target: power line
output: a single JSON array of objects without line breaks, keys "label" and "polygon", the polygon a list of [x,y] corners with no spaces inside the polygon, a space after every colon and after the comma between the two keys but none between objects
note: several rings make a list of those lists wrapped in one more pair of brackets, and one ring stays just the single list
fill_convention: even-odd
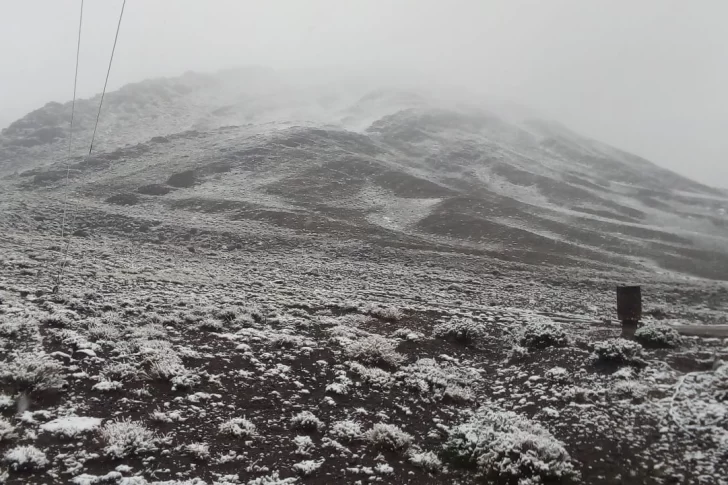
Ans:
[{"label": "power line", "polygon": [[[67,174],[66,172],[65,191],[63,209],[62,227],[61,236],[61,245],[65,237],[65,231],[67,215],[68,200],[70,171],[70,163],[72,152],[73,128],[77,87],[78,72],[80,51],[83,16],[84,0],[81,0],[81,4],[78,31],[77,40],[77,46],[75,70],[74,79],[72,109],[71,114],[69,134],[68,153],[66,162]],[[62,246],[58,249],[62,252],[59,256],[63,257]]]},{"label": "power line", "polygon": [[[104,86],[103,88],[93,132],[87,157],[90,158],[100,118],[104,98],[107,87],[114,56],[124,12],[126,0],[123,0],[118,22],[111,54],[107,70]],[[54,289],[54,293],[58,291],[60,286],[67,262],[68,252],[69,254],[72,238],[69,236],[66,247],[61,266]],[[80,30],[79,32],[79,47],[80,45]]]},{"label": "power line", "polygon": [[100,101],[96,120],[88,154],[90,158],[100,116],[103,102],[109,78],[119,33],[124,11],[126,0],[123,0],[123,2],[119,18],[113,46],[108,67],[105,81]]}]

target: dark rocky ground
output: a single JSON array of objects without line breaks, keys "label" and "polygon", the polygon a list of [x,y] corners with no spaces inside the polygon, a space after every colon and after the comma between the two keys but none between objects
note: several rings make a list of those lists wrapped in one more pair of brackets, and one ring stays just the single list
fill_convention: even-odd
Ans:
[{"label": "dark rocky ground", "polygon": [[[27,205],[21,219],[3,232],[0,280],[0,328],[3,417],[0,453],[5,456],[20,446],[35,446],[47,461],[15,466],[11,457],[2,465],[9,483],[358,483],[481,483],[720,483],[728,472],[726,388],[726,341],[684,337],[675,348],[626,350],[622,363],[595,359],[601,341],[624,345],[614,313],[614,286],[626,280],[643,285],[650,323],[726,323],[726,285],[623,270],[611,273],[585,268],[538,267],[495,259],[484,253],[419,248],[414,240],[369,244],[247,221],[248,229],[235,234],[198,219],[194,229],[173,221],[138,231],[143,221],[84,208],[78,213],[90,235],[74,238],[64,282],[58,295],[49,293],[58,264],[59,239],[34,226],[52,207]],[[65,424],[72,438],[44,428],[71,415],[102,420],[87,431]],[[295,427],[293,417],[307,410],[321,422]],[[396,426],[393,436],[372,431],[378,423]],[[241,436],[230,435],[224,424],[236,417]],[[121,446],[103,432],[116,436],[137,433]],[[476,420],[478,408],[500,424]],[[476,457],[489,454],[494,460],[479,465]],[[457,458],[452,447],[475,460]],[[547,337],[528,341],[529,332]]]}]

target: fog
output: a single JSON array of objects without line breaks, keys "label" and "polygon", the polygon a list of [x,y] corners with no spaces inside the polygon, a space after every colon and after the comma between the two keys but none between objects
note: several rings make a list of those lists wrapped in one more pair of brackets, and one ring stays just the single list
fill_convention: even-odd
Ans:
[{"label": "fog", "polygon": [[[657,0],[594,2],[574,1],[542,1],[332,0],[276,1],[128,0],[110,81],[110,89],[151,77],[178,75],[188,70],[207,71],[257,64],[274,68],[318,68],[357,69],[387,77],[407,78],[464,88],[474,92],[515,101],[563,123],[578,132],[644,156],[658,164],[714,186],[728,187],[728,39],[724,26],[728,4],[721,1],[688,2]],[[66,101],[71,99],[80,0],[2,0],[0,7],[0,121],[1,127],[50,101]],[[101,91],[122,0],[86,0],[79,77],[79,96],[86,97]]]}]

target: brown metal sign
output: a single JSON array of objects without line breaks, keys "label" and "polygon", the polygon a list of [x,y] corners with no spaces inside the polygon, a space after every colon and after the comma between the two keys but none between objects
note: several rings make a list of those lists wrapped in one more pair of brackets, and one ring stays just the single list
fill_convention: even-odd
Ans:
[{"label": "brown metal sign", "polygon": [[617,306],[618,318],[623,322],[637,322],[641,319],[642,315],[641,286],[622,286],[617,288]]}]

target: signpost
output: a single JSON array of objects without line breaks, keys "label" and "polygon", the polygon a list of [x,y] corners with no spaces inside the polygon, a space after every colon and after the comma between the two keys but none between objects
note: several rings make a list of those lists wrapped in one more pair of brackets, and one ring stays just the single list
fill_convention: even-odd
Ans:
[{"label": "signpost", "polygon": [[621,286],[617,288],[617,307],[618,317],[623,326],[636,326],[639,322],[642,316],[642,311],[641,286]]}]

